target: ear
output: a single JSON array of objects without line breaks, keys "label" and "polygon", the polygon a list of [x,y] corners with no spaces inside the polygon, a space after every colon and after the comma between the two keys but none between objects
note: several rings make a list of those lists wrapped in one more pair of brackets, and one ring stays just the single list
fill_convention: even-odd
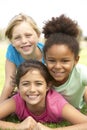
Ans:
[{"label": "ear", "polygon": [[13,43],[12,37],[10,40],[11,43]]},{"label": "ear", "polygon": [[18,92],[20,92],[19,88],[18,87]]},{"label": "ear", "polygon": [[15,47],[12,39],[10,39],[10,41],[13,47]]},{"label": "ear", "polygon": [[18,85],[17,90],[20,94],[20,86],[19,87]]},{"label": "ear", "polygon": [[75,65],[78,63],[80,56],[77,56],[75,59]]},{"label": "ear", "polygon": [[52,86],[52,82],[49,82],[47,85],[47,92]]}]

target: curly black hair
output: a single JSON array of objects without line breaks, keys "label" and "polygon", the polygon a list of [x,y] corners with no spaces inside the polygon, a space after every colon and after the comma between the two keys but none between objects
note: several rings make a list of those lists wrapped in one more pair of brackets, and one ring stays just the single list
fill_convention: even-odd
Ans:
[{"label": "curly black hair", "polygon": [[80,47],[79,49],[79,44],[77,40],[77,38],[79,34],[79,27],[76,21],[73,20],[63,14],[58,17],[52,17],[52,19],[47,21],[46,23],[45,21],[45,24],[43,28],[43,31],[42,31],[46,39],[44,49],[43,47],[44,57],[46,56],[46,53],[49,47],[50,48],[52,45],[57,44],[63,44],[67,46],[68,46],[69,49],[74,53],[75,57],[77,57],[79,53]]}]

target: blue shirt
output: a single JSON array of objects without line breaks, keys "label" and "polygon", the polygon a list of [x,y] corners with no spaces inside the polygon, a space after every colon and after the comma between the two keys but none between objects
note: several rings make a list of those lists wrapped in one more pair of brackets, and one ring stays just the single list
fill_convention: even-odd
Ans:
[{"label": "blue shirt", "polygon": [[[21,54],[15,49],[16,48],[11,45],[13,44],[10,44],[7,49],[6,56],[6,57],[10,62],[14,63],[17,67],[26,60],[21,56]],[[39,48],[42,53],[43,53],[43,49],[44,45],[43,43],[37,43],[37,47]],[[44,60],[42,56],[42,63],[44,63]]]}]

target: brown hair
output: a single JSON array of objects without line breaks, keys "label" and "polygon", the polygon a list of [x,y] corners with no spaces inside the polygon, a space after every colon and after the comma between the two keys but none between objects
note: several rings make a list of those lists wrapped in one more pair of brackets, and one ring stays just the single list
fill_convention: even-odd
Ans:
[{"label": "brown hair", "polygon": [[46,81],[47,85],[51,80],[52,83],[52,78],[49,72],[48,71],[47,67],[41,62],[40,61],[29,59],[31,60],[28,60],[24,62],[18,67],[16,77],[16,81],[17,87],[19,87],[20,79],[22,76],[23,76],[29,71],[37,69],[39,71]]}]

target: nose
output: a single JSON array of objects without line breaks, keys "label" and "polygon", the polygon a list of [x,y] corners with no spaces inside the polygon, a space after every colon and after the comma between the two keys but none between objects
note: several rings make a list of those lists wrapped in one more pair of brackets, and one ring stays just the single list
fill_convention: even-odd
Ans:
[{"label": "nose", "polygon": [[59,61],[57,63],[56,61],[55,68],[60,69],[62,65],[61,64]]},{"label": "nose", "polygon": [[21,41],[22,39],[22,43],[27,43],[27,38],[23,36],[22,35]]},{"label": "nose", "polygon": [[35,92],[36,88],[34,84],[31,84],[30,87],[30,92]]}]

